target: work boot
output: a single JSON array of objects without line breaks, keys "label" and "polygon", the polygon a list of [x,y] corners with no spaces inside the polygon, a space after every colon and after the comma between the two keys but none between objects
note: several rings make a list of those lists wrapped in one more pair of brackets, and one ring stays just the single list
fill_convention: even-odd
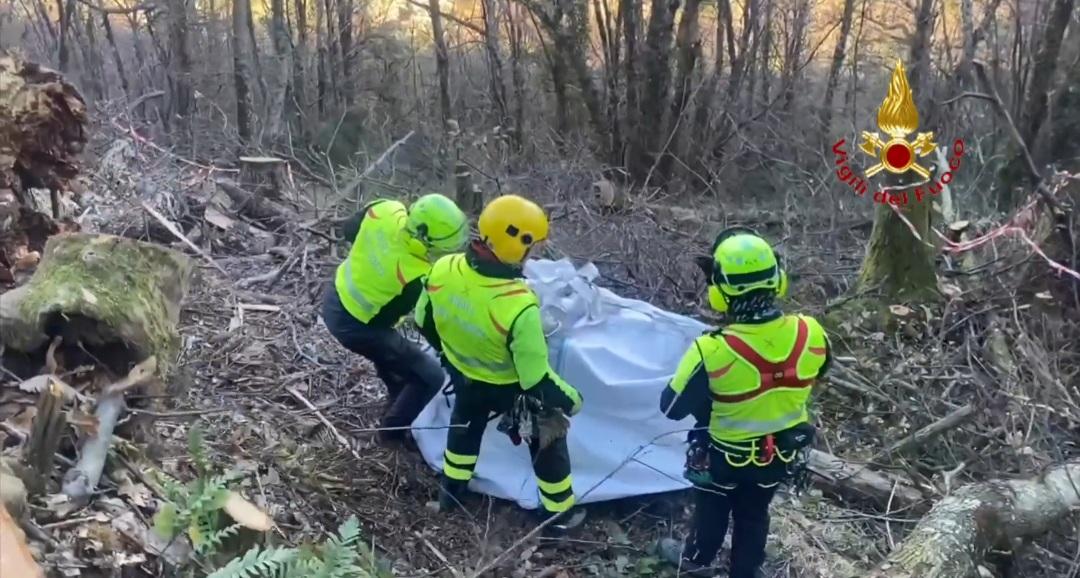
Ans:
[{"label": "work boot", "polygon": [[443,474],[440,478],[439,495],[439,511],[444,513],[451,512],[461,506],[461,502],[465,495],[467,488],[467,482],[450,479]]},{"label": "work boot", "polygon": [[715,567],[707,566],[696,563],[689,558],[683,555],[684,545],[682,541],[670,538],[663,538],[657,545],[657,555],[663,560],[679,569],[679,574],[689,576],[695,578],[713,578],[717,571]]},{"label": "work boot", "polygon": [[[586,518],[586,511],[579,506],[558,514],[557,518],[542,529],[542,537],[555,538],[564,536],[575,529],[580,527],[584,522]],[[537,524],[542,523],[555,514],[546,510],[542,507],[536,510]]]}]

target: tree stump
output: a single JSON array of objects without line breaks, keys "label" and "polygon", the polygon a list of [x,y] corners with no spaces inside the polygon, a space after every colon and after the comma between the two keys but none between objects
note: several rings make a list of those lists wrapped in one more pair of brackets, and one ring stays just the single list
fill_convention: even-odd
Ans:
[{"label": "tree stump", "polygon": [[475,217],[478,216],[483,206],[483,195],[481,190],[471,180],[472,175],[468,165],[462,162],[457,162],[455,166],[455,180],[456,202],[465,214]]},{"label": "tree stump", "polygon": [[12,349],[29,353],[39,352],[51,337],[59,335],[72,355],[93,356],[122,376],[135,363],[154,355],[159,360],[157,374],[163,378],[172,370],[181,342],[176,329],[181,301],[186,294],[194,264],[186,255],[161,246],[115,236],[78,233],[65,233],[50,238],[45,246],[43,259],[34,275],[25,285],[5,294],[0,303],[0,340]]},{"label": "tree stump", "polygon": [[286,161],[272,157],[240,157],[240,186],[252,191],[259,197],[280,200],[282,191],[286,188],[287,180],[286,170],[287,166]]}]

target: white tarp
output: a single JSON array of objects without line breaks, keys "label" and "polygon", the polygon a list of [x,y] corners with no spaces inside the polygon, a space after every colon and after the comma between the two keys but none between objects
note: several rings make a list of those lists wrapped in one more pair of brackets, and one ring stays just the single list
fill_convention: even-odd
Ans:
[{"label": "white tarp", "polygon": [[[569,261],[531,260],[525,267],[526,278],[540,298],[553,369],[583,394],[583,410],[572,418],[568,438],[574,490],[581,504],[689,488],[683,477],[686,431],[694,426],[692,417],[676,423],[659,412],[660,394],[673,374],[683,352],[708,326],[690,318],[666,312],[642,301],[625,299],[591,283],[599,273],[591,263],[576,271]],[[514,501],[523,508],[534,509],[540,504],[527,446],[514,446],[506,435],[496,430],[497,419],[493,419],[486,430],[470,490]],[[441,472],[452,400],[439,393],[413,423],[412,431],[427,464]]]}]

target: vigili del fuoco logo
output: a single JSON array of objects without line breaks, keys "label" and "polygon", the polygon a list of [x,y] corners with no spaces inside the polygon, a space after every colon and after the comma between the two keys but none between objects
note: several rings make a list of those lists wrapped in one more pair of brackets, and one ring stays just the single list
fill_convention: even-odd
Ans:
[{"label": "vigili del fuoco logo", "polygon": [[835,155],[836,176],[859,196],[865,195],[868,190],[867,181],[883,171],[899,175],[914,173],[922,180],[910,186],[886,190],[880,187],[873,195],[874,202],[905,206],[910,202],[921,202],[926,195],[936,195],[953,180],[953,172],[959,169],[964,151],[964,141],[958,137],[954,142],[947,170],[931,179],[931,171],[920,160],[937,150],[933,132],[918,132],[910,143],[907,137],[918,129],[919,118],[903,64],[899,59],[893,71],[887,94],[878,110],[877,121],[879,131],[886,134],[884,140],[877,131],[863,131],[859,150],[876,161],[864,171],[864,177],[860,177],[848,163],[848,154],[844,147],[846,139],[842,138],[831,147]]}]

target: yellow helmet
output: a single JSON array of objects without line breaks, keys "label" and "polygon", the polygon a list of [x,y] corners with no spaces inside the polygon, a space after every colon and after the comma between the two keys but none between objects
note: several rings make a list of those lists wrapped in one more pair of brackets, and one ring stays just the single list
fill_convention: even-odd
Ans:
[{"label": "yellow helmet", "polygon": [[548,219],[541,207],[529,200],[517,195],[503,195],[493,200],[485,206],[478,219],[478,230],[480,238],[502,263],[515,265],[524,261],[533,245],[546,239],[548,234]]}]

